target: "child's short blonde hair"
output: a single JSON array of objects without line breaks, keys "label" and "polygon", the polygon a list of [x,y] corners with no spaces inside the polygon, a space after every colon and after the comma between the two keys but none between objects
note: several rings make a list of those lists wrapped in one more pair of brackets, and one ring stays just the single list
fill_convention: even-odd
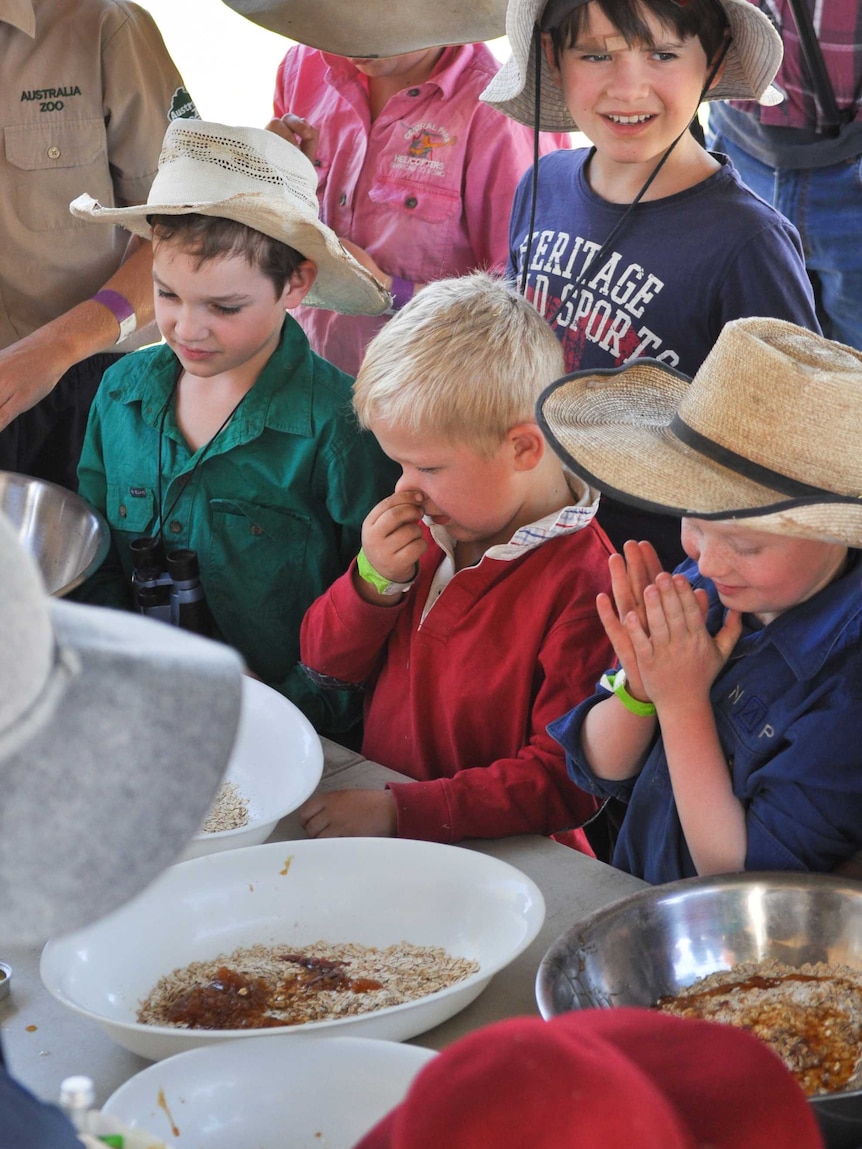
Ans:
[{"label": "child's short blonde hair", "polygon": [[353,403],[361,426],[371,429],[376,422],[391,423],[414,433],[425,432],[470,445],[480,454],[493,454],[510,428],[521,422],[535,422],[535,401],[545,387],[565,373],[562,349],[548,322],[508,282],[481,271],[463,276],[436,281],[423,288],[377,335],[369,345],[353,388]]}]

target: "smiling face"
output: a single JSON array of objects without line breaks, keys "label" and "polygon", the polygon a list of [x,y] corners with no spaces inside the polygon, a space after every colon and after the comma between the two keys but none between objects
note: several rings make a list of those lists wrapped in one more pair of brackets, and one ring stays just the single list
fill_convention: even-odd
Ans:
[{"label": "smiling face", "polygon": [[580,130],[593,142],[602,161],[619,164],[643,164],[652,167],[676,138],[684,132],[696,111],[710,70],[707,56],[697,35],[686,36],[660,22],[648,9],[640,12],[652,42],[629,44],[595,2],[585,6],[582,23],[574,43],[562,49],[557,63],[550,34],[543,34],[543,44],[551,71]]},{"label": "smiling face", "polygon": [[724,606],[754,615],[765,624],[792,607],[807,600],[834,580],[844,567],[848,549],[840,544],[790,537],[740,526],[735,523],[715,522],[693,518],[682,518],[681,540],[686,554],[697,562],[701,574],[713,582]]},{"label": "smiling face", "polygon": [[270,278],[240,255],[223,256],[202,262],[172,240],[159,240],[154,244],[153,263],[156,320],[162,334],[188,374],[208,378],[240,369],[258,373],[278,345],[286,308],[296,305],[295,295],[305,293],[293,278],[279,295]]}]

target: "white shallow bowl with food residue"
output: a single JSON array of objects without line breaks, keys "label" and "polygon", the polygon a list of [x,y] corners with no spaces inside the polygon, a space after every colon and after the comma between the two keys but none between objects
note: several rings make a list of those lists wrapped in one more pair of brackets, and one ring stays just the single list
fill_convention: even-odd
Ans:
[{"label": "white shallow bowl with food residue", "polygon": [[162,977],[195,961],[208,961],[253,944],[282,947],[291,952],[323,943],[350,943],[381,948],[402,943],[443,948],[451,955],[478,962],[478,971],[439,991],[382,1009],[279,1029],[297,1041],[309,1034],[354,1035],[400,1041],[426,1031],[460,1011],[536,937],[545,917],[544,899],[534,882],[509,864],[470,849],[402,839],[344,838],[277,842],[205,856],[173,866],[135,900],[86,929],[50,940],[42,953],[41,974],[45,985],[64,1005],[100,1023],[113,1039],[136,1054],[155,1060],[196,1047],[236,1038],[254,1039],[273,1033],[272,1029],[194,1029],[138,1023],[139,1006]]},{"label": "white shallow bowl with food residue", "polygon": [[248,819],[245,825],[214,832],[199,832],[186,847],[181,860],[262,843],[269,837],[279,820],[295,810],[313,793],[322,776],[324,757],[320,740],[310,722],[294,704],[271,688],[245,675],[243,679],[243,703],[236,743],[227,768],[224,783],[232,784],[238,797],[246,801]]},{"label": "white shallow bowl with food residue", "polygon": [[258,1041],[231,1041],[185,1052],[147,1067],[119,1088],[103,1106],[103,1111],[130,1128],[142,1130],[180,1149],[349,1149],[404,1097],[414,1077],[436,1054],[430,1050],[399,1043],[355,1037],[311,1037],[299,1042],[271,1032]]}]

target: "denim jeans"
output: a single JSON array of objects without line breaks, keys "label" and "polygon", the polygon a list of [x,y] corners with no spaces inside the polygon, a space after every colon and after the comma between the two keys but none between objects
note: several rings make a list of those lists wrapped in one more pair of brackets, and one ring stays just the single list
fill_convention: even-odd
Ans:
[{"label": "denim jeans", "polygon": [[862,350],[862,157],[827,167],[808,169],[773,168],[752,157],[719,132],[708,133],[709,149],[729,155],[745,183],[792,222],[800,233],[807,267],[814,288],[817,312],[824,334],[829,338]]}]

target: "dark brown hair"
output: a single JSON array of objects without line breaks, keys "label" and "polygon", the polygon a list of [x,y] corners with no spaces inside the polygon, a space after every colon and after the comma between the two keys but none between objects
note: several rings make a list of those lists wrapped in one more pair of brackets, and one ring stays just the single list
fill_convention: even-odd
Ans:
[{"label": "dark brown hair", "polygon": [[212,260],[228,256],[240,256],[272,281],[278,298],[297,268],[306,258],[288,245],[242,223],[222,217],[191,213],[178,215],[158,214],[147,217],[152,228],[154,246],[160,241],[177,241],[184,251],[196,259],[198,267]]},{"label": "dark brown hair", "polygon": [[652,14],[661,24],[672,29],[682,38],[697,36],[709,62],[713,62],[725,39],[728,27],[727,19],[718,0],[689,0],[685,3],[679,3],[674,0],[593,0],[572,9],[550,33],[557,63],[564,50],[573,46],[589,20],[588,10],[594,2],[623,37],[628,45],[641,44],[649,47],[653,45],[653,37],[644,19],[644,12]]}]

